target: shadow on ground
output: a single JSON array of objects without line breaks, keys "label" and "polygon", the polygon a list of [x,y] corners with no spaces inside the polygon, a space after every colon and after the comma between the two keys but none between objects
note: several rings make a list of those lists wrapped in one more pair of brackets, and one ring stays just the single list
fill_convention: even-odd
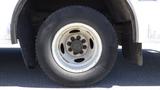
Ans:
[{"label": "shadow on ground", "polygon": [[[160,86],[160,53],[146,50],[143,50],[144,60],[144,66],[142,67],[137,66],[126,62],[122,56],[121,50],[119,50],[118,54],[118,58],[116,63],[115,66],[112,71],[103,81],[99,83],[92,87],[96,87],[109,88],[115,85],[122,86]],[[25,68],[22,58],[21,54],[20,49],[0,49],[0,86],[16,86],[21,87],[46,88],[57,88],[57,87],[61,88],[62,87],[49,80],[40,69],[39,67],[34,70],[29,70]]]}]

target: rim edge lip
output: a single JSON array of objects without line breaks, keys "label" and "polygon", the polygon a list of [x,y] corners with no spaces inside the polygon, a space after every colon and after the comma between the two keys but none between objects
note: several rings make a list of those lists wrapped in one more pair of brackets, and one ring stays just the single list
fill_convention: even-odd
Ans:
[{"label": "rim edge lip", "polygon": [[[88,25],[83,23],[79,23],[75,22],[76,23],[70,23],[65,25],[58,30],[55,35],[52,41],[52,56],[57,64],[58,65],[63,69],[70,72],[77,73],[84,72],[89,70],[95,66],[96,66],[96,65],[100,59],[102,52],[102,43],[101,39],[99,35],[94,28]],[[97,46],[96,49],[93,54],[90,60],[88,61],[89,65],[87,67],[83,68],[77,70],[73,68],[70,68],[70,66],[65,66],[68,64],[64,64],[66,65],[63,64],[67,62],[64,62],[63,57],[61,55],[59,48],[59,44],[62,37],[60,36],[62,36],[67,32],[69,28],[74,27],[76,26],[81,27],[81,26],[87,28],[89,32],[89,33],[93,34],[92,37],[97,41],[93,42],[96,43]],[[96,53],[97,52],[99,53]]]}]

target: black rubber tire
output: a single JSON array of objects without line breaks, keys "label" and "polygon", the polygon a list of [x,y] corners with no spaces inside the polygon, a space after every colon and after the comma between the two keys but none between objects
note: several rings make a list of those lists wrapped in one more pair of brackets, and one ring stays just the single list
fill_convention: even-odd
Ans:
[{"label": "black rubber tire", "polygon": [[[39,63],[44,72],[54,81],[62,85],[67,86],[73,87],[86,86],[93,84],[103,79],[111,70],[116,60],[117,52],[117,39],[116,34],[112,26],[105,16],[103,15],[99,12],[91,8],[83,6],[69,6],[67,7],[66,7],[56,11],[47,18],[41,26],[39,31],[38,34],[36,42],[36,51]],[[100,36],[102,40],[103,49],[102,54],[98,63],[96,66],[89,70],[81,73],[72,73],[65,70],[60,67],[55,61],[53,55],[52,57],[52,52],[51,47],[52,41],[56,33],[61,27],[65,25],[74,22],[78,22],[90,25],[92,27],[97,31]]]}]

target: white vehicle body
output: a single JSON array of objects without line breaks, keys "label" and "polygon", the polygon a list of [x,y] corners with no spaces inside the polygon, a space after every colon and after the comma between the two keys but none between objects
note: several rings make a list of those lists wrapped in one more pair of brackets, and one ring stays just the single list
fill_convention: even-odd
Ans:
[{"label": "white vehicle body", "polygon": [[19,0],[15,0],[9,1],[11,0],[6,0],[4,1],[0,1],[1,2],[0,5],[0,11],[2,12],[0,16],[1,21],[0,22],[0,47],[4,48],[4,47],[8,48],[6,47],[13,47],[11,48],[15,47],[19,47],[19,45],[17,44],[15,45],[11,44],[10,28],[10,25],[13,12],[16,5],[18,1]]},{"label": "white vehicle body", "polygon": [[160,14],[160,10],[159,12],[160,4],[160,0],[153,1],[151,0],[149,1],[145,0],[147,1],[142,1],[132,0],[132,3],[135,9],[137,18],[138,19],[139,33],[139,42],[141,42],[143,46],[144,49],[148,49],[160,51],[160,47],[159,49],[160,43],[160,16],[159,18]]},{"label": "white vehicle body", "polygon": [[[144,49],[150,49],[160,51],[160,47],[159,49],[160,43],[160,11],[158,10],[160,7],[160,0],[154,1],[144,1],[132,0],[128,0],[137,18],[138,23],[137,21],[138,26],[137,31],[138,29],[138,38],[137,42],[142,43]],[[0,12],[3,12],[0,15],[0,43],[2,47],[2,44],[5,44],[6,47],[6,44],[11,45],[10,27],[11,20],[14,9],[18,1],[19,0],[15,0],[9,1],[11,0],[4,0],[6,1],[1,1],[0,6]],[[4,45],[3,46],[4,48]]]}]

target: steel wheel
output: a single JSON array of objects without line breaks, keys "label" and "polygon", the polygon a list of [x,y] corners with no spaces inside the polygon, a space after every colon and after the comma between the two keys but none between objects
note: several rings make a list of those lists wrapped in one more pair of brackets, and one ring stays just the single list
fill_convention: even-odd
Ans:
[{"label": "steel wheel", "polygon": [[90,69],[96,65],[99,60],[100,57],[102,52],[102,43],[100,37],[96,31],[90,26],[86,24],[80,23],[71,23],[62,27],[56,34],[53,40],[52,47],[52,53],[55,60],[59,66],[65,70],[69,71],[70,72],[84,72]]}]

